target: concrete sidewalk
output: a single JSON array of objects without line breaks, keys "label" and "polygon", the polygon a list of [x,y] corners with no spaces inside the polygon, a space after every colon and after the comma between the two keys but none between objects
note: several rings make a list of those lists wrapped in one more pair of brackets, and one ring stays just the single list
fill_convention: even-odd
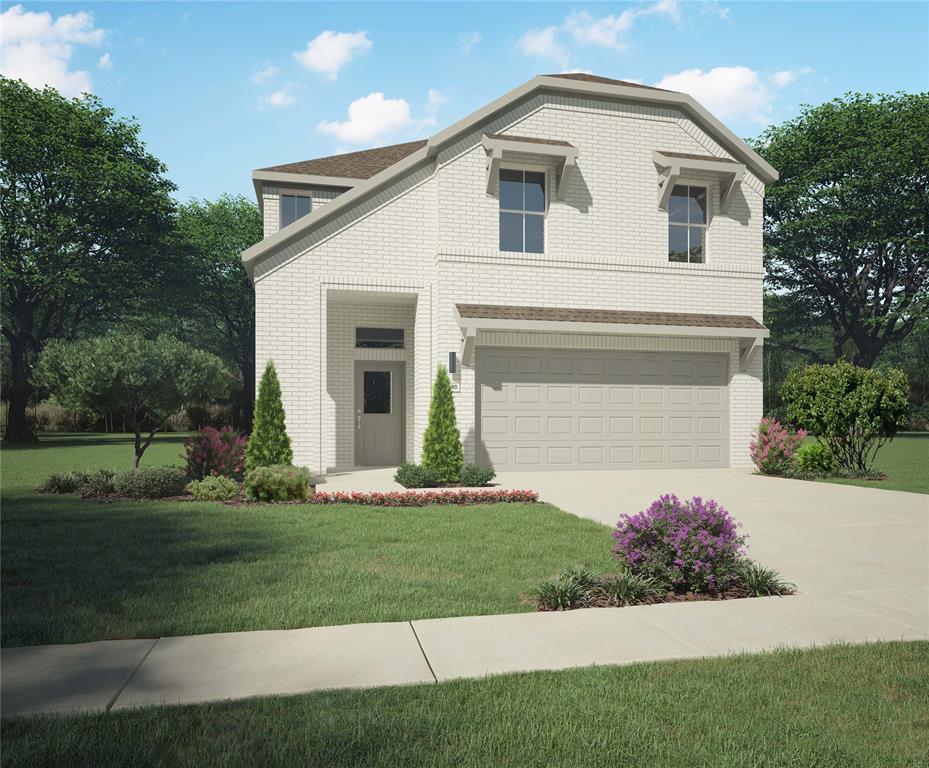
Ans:
[{"label": "concrete sidewalk", "polygon": [[[560,613],[532,613],[423,620],[406,622],[235,633],[4,649],[1,654],[0,707],[4,716],[41,712],[110,711],[155,704],[183,704],[275,694],[298,694],[316,690],[425,683],[505,673],[688,658],[832,643],[929,639],[929,627],[921,617],[864,600],[835,599],[833,595],[798,595],[789,597],[583,610]],[[929,604],[926,588],[912,596],[914,606]]]}]

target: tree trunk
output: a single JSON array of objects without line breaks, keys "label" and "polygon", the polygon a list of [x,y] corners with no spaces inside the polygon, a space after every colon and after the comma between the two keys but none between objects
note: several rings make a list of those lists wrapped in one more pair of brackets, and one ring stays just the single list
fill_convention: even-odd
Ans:
[{"label": "tree trunk", "polygon": [[159,428],[152,429],[143,444],[141,433],[141,428],[137,426],[134,429],[135,438],[134,443],[135,453],[133,467],[138,469],[142,456],[147,448],[152,442]]},{"label": "tree trunk", "polygon": [[29,398],[32,393],[32,386],[29,381],[29,372],[27,368],[27,359],[25,342],[19,339],[15,339],[9,344],[13,382],[9,390],[9,416],[4,441],[9,444],[36,442],[36,437],[29,427],[26,414]]}]

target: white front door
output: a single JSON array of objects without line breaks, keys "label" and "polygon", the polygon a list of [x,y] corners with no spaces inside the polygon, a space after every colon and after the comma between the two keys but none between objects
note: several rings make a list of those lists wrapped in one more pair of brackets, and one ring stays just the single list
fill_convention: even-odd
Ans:
[{"label": "white front door", "polygon": [[360,466],[392,466],[403,462],[403,434],[405,403],[403,383],[404,377],[404,362],[355,361],[355,465]]}]

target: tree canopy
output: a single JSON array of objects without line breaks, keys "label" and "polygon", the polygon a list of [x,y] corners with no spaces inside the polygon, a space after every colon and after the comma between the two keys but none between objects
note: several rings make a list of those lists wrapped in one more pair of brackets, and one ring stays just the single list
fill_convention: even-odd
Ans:
[{"label": "tree canopy", "polygon": [[[125,412],[128,423],[135,434],[135,467],[167,417],[189,404],[208,401],[225,395],[228,385],[228,374],[221,360],[214,355],[163,334],[153,341],[132,334],[113,334],[71,343],[61,340],[50,341],[39,357],[34,374],[37,383],[47,388],[58,403],[67,408],[93,410],[119,409]],[[142,432],[149,433],[143,442]]]},{"label": "tree canopy", "polygon": [[788,299],[794,312],[802,315],[802,323],[827,322],[833,331],[832,359],[850,356],[856,364],[869,368],[887,345],[903,340],[927,313],[929,299],[929,94],[870,95],[852,94],[815,107],[806,106],[796,118],[766,130],[754,146],[780,173],[780,180],[768,188],[765,203],[765,260],[768,285]]},{"label": "tree canopy", "polygon": [[3,140],[0,144],[0,243],[4,257],[0,263],[2,330],[10,355],[10,418],[5,439],[14,443],[32,439],[24,415],[31,390],[30,373],[37,356],[50,339],[74,339],[89,325],[103,326],[129,314],[162,282],[172,253],[164,246],[172,224],[174,185],[164,177],[165,166],[147,151],[140,139],[138,122],[119,118],[92,96],[68,100],[53,89],[36,90],[19,81],[0,78],[0,120],[3,126]]}]

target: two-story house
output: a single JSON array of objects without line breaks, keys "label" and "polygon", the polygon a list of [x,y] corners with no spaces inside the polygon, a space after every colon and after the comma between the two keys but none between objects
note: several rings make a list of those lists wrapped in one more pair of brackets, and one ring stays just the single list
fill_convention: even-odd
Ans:
[{"label": "two-story house", "polygon": [[580,73],[536,77],[426,140],[260,169],[252,175],[264,218],[265,238],[242,255],[256,288],[258,368],[273,359],[280,377],[295,462],[317,471],[418,461],[436,368],[450,368],[466,460],[503,470],[737,466],[749,464],[748,443],[762,411],[762,207],[765,186],[778,172],[688,95]]}]

